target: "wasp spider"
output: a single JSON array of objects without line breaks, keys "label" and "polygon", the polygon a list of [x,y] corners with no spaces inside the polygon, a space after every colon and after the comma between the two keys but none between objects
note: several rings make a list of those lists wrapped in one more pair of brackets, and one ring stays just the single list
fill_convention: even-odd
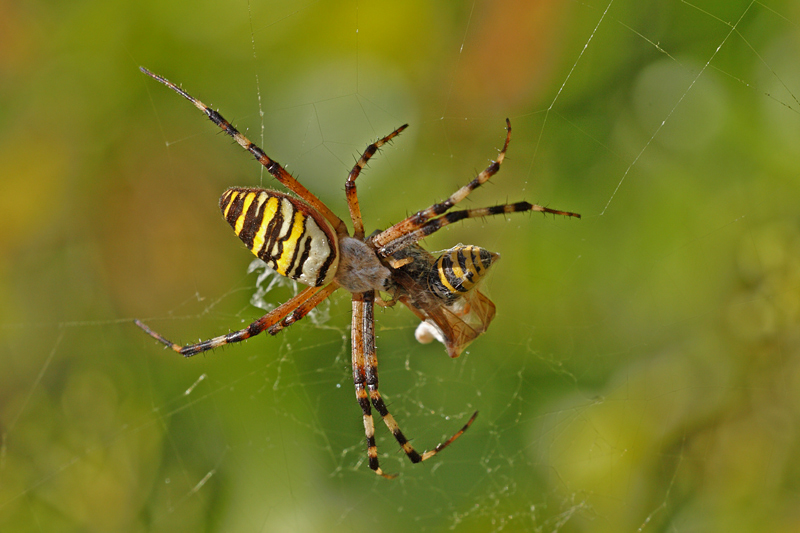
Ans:
[{"label": "wasp spider", "polygon": [[411,445],[388,410],[379,392],[374,325],[374,304],[388,306],[401,302],[423,321],[415,334],[419,341],[428,342],[435,338],[443,343],[451,357],[457,357],[466,346],[485,331],[495,315],[495,305],[475,287],[498,256],[478,247],[460,245],[435,258],[416,243],[447,225],[464,219],[516,212],[534,211],[576,217],[580,215],[522,202],[475,209],[449,211],[499,170],[509,144],[511,129],[508,119],[505,143],[496,160],[476,177],[445,200],[420,211],[387,229],[366,237],[356,190],[356,180],[372,155],[407,128],[407,124],[368,146],[349,174],[344,186],[353,228],[351,237],[345,223],[283,168],[237,130],[221,115],[163,77],[141,68],[142,72],[170,88],[191,102],[262,164],[272,176],[296,196],[265,189],[237,187],[224,191],[219,203],[223,216],[248,248],[277,272],[308,286],[297,295],[243,329],[186,346],[175,344],[136,319],[136,324],[153,338],[186,357],[228,344],[242,341],[266,331],[273,335],[302,318],[340,287],[352,293],[352,368],[357,399],[362,411],[367,443],[369,467],[380,476],[392,478],[380,468],[374,433],[372,406],[376,409],[396,440],[413,464],[431,458],[459,437],[474,421],[477,411],[457,433],[431,450],[420,453]]}]

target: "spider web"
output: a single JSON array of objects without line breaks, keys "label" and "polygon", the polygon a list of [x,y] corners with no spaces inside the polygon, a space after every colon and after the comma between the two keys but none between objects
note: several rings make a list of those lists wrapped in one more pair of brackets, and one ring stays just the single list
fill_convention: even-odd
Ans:
[{"label": "spider web", "polygon": [[[44,8],[36,13],[9,7],[8,51],[0,59],[17,82],[2,84],[9,106],[3,116],[4,205],[0,233],[0,333],[3,371],[0,375],[0,528],[4,531],[125,531],[196,530],[243,531],[790,531],[798,529],[798,345],[800,238],[797,217],[800,131],[800,12],[796,3],[743,1],[418,3],[312,2],[298,6],[252,1],[222,10],[215,4],[144,3]],[[268,175],[185,101],[137,72],[141,63],[220,111],[340,215],[347,215],[343,180],[366,144],[407,122],[412,126],[372,159],[358,186],[367,228],[382,228],[447,195],[473,177],[502,146],[506,116],[514,127],[508,155],[501,172],[469,198],[470,207],[525,200],[583,214],[582,221],[525,214],[454,224],[426,240],[428,250],[442,250],[464,241],[502,254],[484,288],[499,308],[495,323],[458,360],[449,360],[440,344],[417,345],[414,316],[400,308],[376,311],[382,394],[417,449],[429,449],[461,427],[475,409],[481,412],[474,425],[442,455],[411,466],[380,421],[377,436],[382,467],[400,476],[389,482],[370,473],[349,368],[349,295],[337,294],[314,315],[272,338],[264,336],[188,360],[163,351],[131,323],[136,316],[176,342],[190,342],[244,326],[297,289],[248,272],[249,255],[220,220],[215,201],[228,185],[275,187]]]}]

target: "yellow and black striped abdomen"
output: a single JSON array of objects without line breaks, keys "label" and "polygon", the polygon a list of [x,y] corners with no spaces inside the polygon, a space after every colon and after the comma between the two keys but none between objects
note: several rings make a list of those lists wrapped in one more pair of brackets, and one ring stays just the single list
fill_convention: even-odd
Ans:
[{"label": "yellow and black striped abdomen", "polygon": [[270,190],[251,188],[229,188],[220,199],[220,205],[223,215],[246,246],[269,266],[282,275],[311,286],[322,286],[333,280],[338,264],[338,242],[331,226],[324,218],[303,202],[285,194]]},{"label": "yellow and black striped abdomen", "polygon": [[436,260],[428,275],[428,285],[433,292],[448,303],[453,301],[463,294],[473,289],[486,274],[493,263],[499,258],[500,255],[479,247],[470,245],[458,245],[447,251]]}]

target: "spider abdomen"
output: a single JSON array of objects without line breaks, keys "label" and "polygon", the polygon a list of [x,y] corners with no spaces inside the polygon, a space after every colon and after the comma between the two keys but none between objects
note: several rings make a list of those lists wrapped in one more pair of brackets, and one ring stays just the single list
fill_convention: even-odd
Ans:
[{"label": "spider abdomen", "polygon": [[435,262],[428,275],[428,285],[435,294],[447,302],[452,302],[461,295],[471,290],[487,273],[492,264],[499,258],[499,254],[487,250],[474,245],[457,245],[440,256]]},{"label": "spider abdomen", "polygon": [[280,274],[310,286],[321,286],[331,282],[336,272],[339,258],[338,243],[330,223],[305,203],[280,192],[254,188],[230,188],[221,196],[219,204],[224,217],[247,247],[270,267]]}]

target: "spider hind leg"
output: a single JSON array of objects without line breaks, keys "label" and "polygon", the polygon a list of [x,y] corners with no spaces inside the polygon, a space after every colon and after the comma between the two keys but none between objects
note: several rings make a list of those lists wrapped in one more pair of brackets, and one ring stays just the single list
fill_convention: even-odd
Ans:
[{"label": "spider hind leg", "polygon": [[[243,341],[275,326],[288,315],[291,323],[295,322],[303,317],[338,287],[334,284],[330,284],[324,287],[308,287],[286,302],[243,329],[197,343],[184,346],[174,343],[154,331],[138,319],[133,322],[149,335],[161,343],[186,357],[190,357],[199,353],[233,343]],[[274,334],[288,324],[278,325]],[[325,297],[318,297],[318,293],[322,293]]]}]

